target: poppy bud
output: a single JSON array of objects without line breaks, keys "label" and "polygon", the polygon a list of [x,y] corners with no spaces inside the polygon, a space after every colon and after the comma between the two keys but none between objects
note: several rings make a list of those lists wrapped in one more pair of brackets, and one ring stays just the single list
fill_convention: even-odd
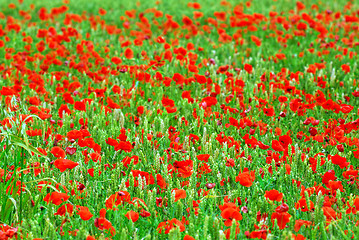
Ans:
[{"label": "poppy bud", "polygon": [[317,131],[318,132],[316,128],[310,127],[309,130],[310,135],[313,136],[317,135]]},{"label": "poppy bud", "polygon": [[157,43],[161,43],[159,44],[165,43],[165,41],[164,37],[160,36],[158,36],[157,39]]},{"label": "poppy bud", "polygon": [[63,126],[63,120],[58,120],[58,124],[60,128],[61,127]]},{"label": "poppy bud", "polygon": [[77,188],[80,192],[81,191],[85,189],[85,185],[81,183],[77,186]]},{"label": "poppy bud", "polygon": [[163,206],[161,205],[163,200],[162,201],[162,197],[156,197],[156,204],[158,207]]},{"label": "poppy bud", "polygon": [[315,126],[317,126],[318,125],[320,121],[318,120],[314,120],[313,122],[312,120],[312,125]]},{"label": "poppy bud", "polygon": [[143,217],[147,217],[152,216],[150,215],[152,214],[147,211],[144,210],[139,214]]},{"label": "poppy bud", "polygon": [[343,144],[339,144],[336,146],[339,152],[343,152],[344,151],[344,147]]},{"label": "poppy bud", "polygon": [[251,128],[249,131],[250,136],[251,135],[254,135],[255,133],[255,129]]},{"label": "poppy bud", "polygon": [[76,148],[72,147],[67,147],[66,150],[66,154],[71,155],[75,154],[77,150]]},{"label": "poppy bud", "polygon": [[339,120],[338,118],[338,122],[341,124],[344,124],[345,122],[345,120],[341,118]]},{"label": "poppy bud", "polygon": [[285,203],[283,203],[275,209],[276,212],[280,212],[283,213],[288,211],[289,210],[289,206]]},{"label": "poppy bud", "polygon": [[311,123],[311,119],[307,118],[303,123],[305,125],[309,125]]},{"label": "poppy bud", "polygon": [[96,226],[98,229],[99,226],[98,219],[97,217],[94,221],[95,228]]},{"label": "poppy bud", "polygon": [[244,213],[248,213],[248,208],[245,206],[244,205],[241,209],[242,212]]}]

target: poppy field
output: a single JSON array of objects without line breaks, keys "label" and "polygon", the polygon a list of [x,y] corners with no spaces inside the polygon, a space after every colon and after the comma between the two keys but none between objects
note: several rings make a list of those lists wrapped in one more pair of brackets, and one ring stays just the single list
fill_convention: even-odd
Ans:
[{"label": "poppy field", "polygon": [[358,60],[359,40],[359,5],[354,1],[264,0],[260,1],[206,0],[194,2],[182,0],[111,1],[60,0],[48,1],[18,0],[0,4],[0,240],[11,239],[179,239],[183,240],[220,239],[359,239],[359,79]]}]

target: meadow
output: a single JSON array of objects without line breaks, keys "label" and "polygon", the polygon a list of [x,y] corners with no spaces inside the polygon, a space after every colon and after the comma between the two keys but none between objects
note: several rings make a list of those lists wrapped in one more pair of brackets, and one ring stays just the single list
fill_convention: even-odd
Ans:
[{"label": "meadow", "polygon": [[220,239],[359,239],[359,133],[359,81],[358,76],[359,24],[359,5],[354,1],[303,1],[283,0],[223,1],[147,0],[139,1],[79,0],[47,1],[20,0],[1,2],[0,12],[0,239],[80,239],[93,240],[116,239],[179,239],[183,240]]}]

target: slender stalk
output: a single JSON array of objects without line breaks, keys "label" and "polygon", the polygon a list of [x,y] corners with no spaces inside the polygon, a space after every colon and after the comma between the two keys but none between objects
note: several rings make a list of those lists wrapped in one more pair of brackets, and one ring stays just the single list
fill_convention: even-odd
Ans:
[{"label": "slender stalk", "polygon": [[[23,172],[19,173],[21,174],[20,179],[20,200],[19,215],[20,223],[19,223],[21,226],[22,218],[22,213],[23,209],[22,202],[23,194],[22,190],[23,178],[24,173]],[[21,164],[20,162],[21,166],[21,170],[23,170],[24,166],[24,148],[21,148]]]}]

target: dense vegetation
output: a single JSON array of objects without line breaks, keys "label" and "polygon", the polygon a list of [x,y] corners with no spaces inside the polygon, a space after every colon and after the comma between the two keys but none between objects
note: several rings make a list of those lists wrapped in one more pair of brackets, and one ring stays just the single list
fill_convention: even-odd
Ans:
[{"label": "dense vegetation", "polygon": [[337,1],[204,1],[108,1],[19,1],[8,2],[0,7],[0,239],[210,239],[349,239],[358,237],[359,186],[358,179],[359,145],[359,103],[358,62],[359,7],[352,1],[341,4]]}]

